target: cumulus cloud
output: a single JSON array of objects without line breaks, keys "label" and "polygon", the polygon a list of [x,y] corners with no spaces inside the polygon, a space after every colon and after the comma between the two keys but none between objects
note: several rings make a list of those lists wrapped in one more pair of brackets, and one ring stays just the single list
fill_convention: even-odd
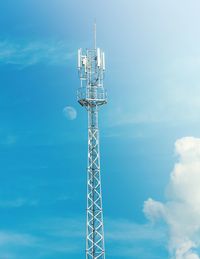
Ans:
[{"label": "cumulus cloud", "polygon": [[179,158],[179,162],[175,165],[170,177],[170,181],[166,189],[166,202],[164,203],[159,202],[149,198],[144,204],[144,212],[148,219],[152,221],[164,220],[164,222],[169,226],[169,251],[171,254],[171,258],[176,259],[200,259],[198,252],[198,249],[200,245],[200,139],[192,137],[186,137],[176,141],[175,146],[175,151]]},{"label": "cumulus cloud", "polygon": [[77,115],[77,112],[74,108],[70,106],[66,106],[63,110],[63,113],[65,117],[69,120],[73,120],[76,119]]}]

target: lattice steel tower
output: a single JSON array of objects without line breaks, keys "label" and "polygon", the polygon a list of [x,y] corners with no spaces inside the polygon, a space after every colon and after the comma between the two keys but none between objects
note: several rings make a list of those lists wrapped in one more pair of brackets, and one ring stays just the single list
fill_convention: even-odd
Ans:
[{"label": "lattice steel tower", "polygon": [[94,48],[85,50],[79,49],[78,52],[78,69],[81,83],[81,87],[79,88],[77,93],[78,101],[82,106],[86,108],[88,115],[88,157],[87,180],[87,226],[86,249],[86,259],[105,259],[104,236],[104,226],[103,221],[102,200],[101,185],[100,162],[99,139],[98,117],[99,107],[107,103],[106,92],[103,85],[103,81],[105,68],[105,57],[104,53],[101,49],[96,47],[96,23],[94,29]]}]

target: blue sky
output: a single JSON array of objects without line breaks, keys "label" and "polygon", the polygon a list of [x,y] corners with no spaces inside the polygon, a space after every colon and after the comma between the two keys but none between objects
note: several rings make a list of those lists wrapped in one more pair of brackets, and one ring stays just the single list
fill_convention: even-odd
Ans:
[{"label": "blue sky", "polygon": [[108,93],[108,104],[101,109],[100,119],[102,179],[107,258],[162,259],[169,258],[168,243],[169,243],[168,228],[165,223],[151,224],[143,211],[144,203],[149,197],[165,203],[165,189],[170,180],[170,174],[177,160],[174,151],[174,143],[179,139],[186,136],[198,137],[200,129],[200,73],[200,30],[199,1],[173,0],[164,1],[154,0],[149,1],[139,0],[98,1],[30,0],[1,0],[0,9],[0,170],[0,259],[75,259],[84,257],[85,243],[86,175],[87,153],[87,112],[76,102],[76,91],[80,84],[76,68],[77,52],[78,47],[91,47],[93,43],[93,20],[97,20],[97,45],[106,51],[106,72],[105,83]]}]

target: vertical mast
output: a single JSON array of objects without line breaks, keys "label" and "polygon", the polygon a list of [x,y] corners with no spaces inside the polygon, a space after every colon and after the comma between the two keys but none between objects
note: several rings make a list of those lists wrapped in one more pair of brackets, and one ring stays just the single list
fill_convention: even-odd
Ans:
[{"label": "vertical mast", "polygon": [[96,51],[96,22],[95,20],[94,27],[94,48]]},{"label": "vertical mast", "polygon": [[77,98],[80,104],[87,109],[88,115],[88,157],[87,180],[87,223],[86,246],[86,259],[105,259],[104,235],[103,212],[102,201],[101,182],[100,159],[99,131],[98,124],[99,107],[107,103],[106,92],[103,85],[104,72],[105,68],[105,56],[103,51],[96,47],[96,22],[94,25],[94,49],[88,49],[86,50],[78,49],[78,69],[81,82],[81,86],[78,90]]}]

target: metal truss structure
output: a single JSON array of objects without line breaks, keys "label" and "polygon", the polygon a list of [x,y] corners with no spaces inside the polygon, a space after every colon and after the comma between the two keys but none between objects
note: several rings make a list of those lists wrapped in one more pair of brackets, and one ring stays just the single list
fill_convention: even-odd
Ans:
[{"label": "metal truss structure", "polygon": [[78,90],[77,97],[80,104],[87,109],[88,115],[88,158],[87,181],[87,226],[86,249],[86,259],[105,259],[104,230],[102,204],[101,179],[100,166],[99,136],[98,117],[99,107],[107,103],[107,99],[106,92],[103,85],[103,80],[105,68],[105,56],[103,51],[96,47],[96,24],[95,27],[95,44],[94,48],[85,50],[79,49],[78,52],[78,69],[81,82],[81,86]]}]

